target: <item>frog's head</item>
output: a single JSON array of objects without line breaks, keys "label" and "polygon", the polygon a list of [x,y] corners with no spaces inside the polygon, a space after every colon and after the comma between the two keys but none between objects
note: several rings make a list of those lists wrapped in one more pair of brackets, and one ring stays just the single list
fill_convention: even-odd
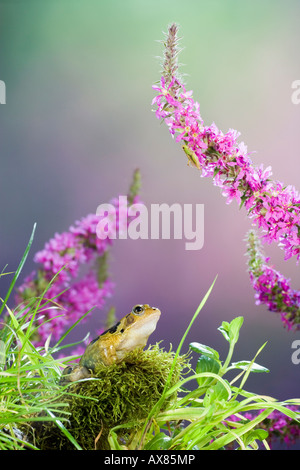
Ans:
[{"label": "frog's head", "polygon": [[133,332],[139,332],[140,335],[144,335],[148,338],[151,333],[155,330],[157,323],[160,317],[161,313],[159,309],[154,307],[151,307],[147,304],[143,305],[139,304],[133,307],[132,311],[123,318],[124,322],[122,326]]}]

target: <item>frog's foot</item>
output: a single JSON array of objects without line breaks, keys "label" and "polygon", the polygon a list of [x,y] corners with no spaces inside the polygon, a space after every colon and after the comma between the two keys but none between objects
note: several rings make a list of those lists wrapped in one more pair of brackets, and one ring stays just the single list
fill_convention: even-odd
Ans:
[{"label": "frog's foot", "polygon": [[68,366],[63,370],[62,375],[60,381],[60,385],[65,385],[68,383],[77,381],[82,379],[91,377],[91,374],[89,370],[84,366],[77,365],[73,367],[72,366]]}]

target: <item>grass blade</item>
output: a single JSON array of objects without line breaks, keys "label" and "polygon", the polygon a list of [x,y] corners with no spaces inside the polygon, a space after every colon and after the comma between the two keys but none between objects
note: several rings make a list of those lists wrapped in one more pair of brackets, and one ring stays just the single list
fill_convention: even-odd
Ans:
[{"label": "grass blade", "polygon": [[49,410],[47,410],[48,414],[53,418],[55,422],[58,427],[69,440],[75,447],[78,450],[83,450],[76,440],[71,434],[65,427],[60,420],[56,418],[54,414]]},{"label": "grass blade", "polygon": [[32,244],[36,227],[36,223],[35,223],[27,246],[17,269],[14,276],[7,293],[5,298],[0,308],[0,316],[8,300],[16,282],[20,274],[26,260]]}]

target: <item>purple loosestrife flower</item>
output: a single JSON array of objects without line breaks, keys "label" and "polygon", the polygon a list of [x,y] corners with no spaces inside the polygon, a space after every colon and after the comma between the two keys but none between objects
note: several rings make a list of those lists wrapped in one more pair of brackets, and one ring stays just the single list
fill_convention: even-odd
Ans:
[{"label": "purple loosestrife flower", "polygon": [[[267,441],[270,447],[279,441],[279,442],[284,443],[288,446],[292,446],[299,440],[300,436],[300,427],[299,422],[277,410],[273,410],[268,417],[261,422],[258,426],[261,429],[265,429],[268,433]],[[261,410],[257,413],[251,412],[243,413],[243,418],[247,420],[251,421],[265,410]],[[241,418],[234,415],[229,417],[230,421],[240,421]],[[287,408],[293,411],[297,411],[299,410],[297,406],[287,406]]]},{"label": "purple loosestrife flower", "polygon": [[95,214],[90,214],[80,220],[75,222],[74,226],[70,226],[70,232],[77,238],[79,242],[82,246],[83,251],[83,255],[87,261],[94,259],[96,253],[101,256],[112,244],[112,241],[109,237],[104,240],[97,237],[96,229],[100,218]]},{"label": "purple loosestrife flower", "polygon": [[[295,256],[298,263],[300,259],[300,196],[293,186],[284,186],[281,182],[271,180],[271,167],[254,166],[246,146],[243,142],[238,142],[239,133],[231,128],[225,135],[215,124],[205,126],[201,117],[199,103],[194,101],[191,91],[187,91],[177,73],[177,59],[178,51],[177,26],[173,24],[170,28],[165,43],[165,57],[160,85],[152,88],[158,93],[151,103],[157,106],[156,115],[159,119],[163,119],[167,125],[172,136],[176,138],[176,142],[181,142],[183,150],[188,158],[188,164],[200,170],[203,177],[212,177],[214,184],[220,188],[228,203],[236,200],[240,207],[244,206],[247,211],[248,217],[253,220],[253,224],[262,230],[264,242],[269,243],[276,242],[284,251],[285,260]],[[299,304],[299,294],[295,291],[290,295],[284,290],[288,282],[278,273],[272,270],[273,278],[271,283],[269,267],[268,274],[268,284],[264,284],[265,279],[261,278],[261,287],[267,285],[273,296],[260,295],[258,299],[262,303],[269,297],[267,304],[270,309],[277,311],[278,302],[274,299],[281,295],[289,305],[289,313],[284,312],[283,319],[289,325],[300,322],[298,313]],[[256,287],[259,292],[259,284]]]},{"label": "purple loosestrife flower", "polygon": [[[289,446],[295,444],[300,437],[300,426],[298,422],[276,410],[274,410],[269,416],[263,424],[269,433],[269,440],[271,444],[277,439],[283,442]],[[290,410],[297,411],[297,406],[290,407]]]},{"label": "purple loosestrife flower", "polygon": [[70,227],[69,231],[61,234],[56,234],[50,241],[46,243],[44,249],[35,254],[34,261],[42,265],[43,270],[48,280],[58,273],[58,278],[61,283],[69,281],[71,277],[76,278],[81,264],[84,264],[103,254],[113,242],[108,238],[104,240],[98,238],[96,234],[96,228],[99,221],[100,217],[94,214],[90,214],[75,223],[75,225]]},{"label": "purple loosestrife flower", "polygon": [[269,265],[269,258],[265,257],[261,250],[260,242],[255,232],[252,229],[247,235],[248,249],[247,247],[248,257],[248,265],[251,283],[255,291],[256,304],[264,304],[272,312],[280,314],[283,323],[289,329],[300,329],[300,292],[291,288],[290,279],[287,279],[279,272]]},{"label": "purple loosestrife flower", "polygon": [[[16,303],[23,304],[31,298],[41,296],[47,288],[39,309],[39,316],[37,320],[39,326],[36,344],[42,345],[51,332],[53,339],[59,339],[66,327],[75,322],[83,315],[94,307],[102,308],[106,299],[112,295],[113,284],[107,275],[107,266],[105,254],[111,244],[111,240],[99,240],[96,236],[96,222],[99,222],[99,218],[92,214],[71,226],[69,232],[55,235],[50,241],[46,243],[44,249],[35,254],[34,261],[40,265],[38,270],[27,277],[22,285],[17,289]],[[78,279],[81,266],[87,266],[89,270],[82,279]],[[94,260],[98,260],[98,274],[93,266]]]},{"label": "purple loosestrife flower", "polygon": [[300,260],[300,196],[292,186],[283,187],[282,183],[270,180],[271,168],[254,167],[244,143],[237,143],[239,133],[231,128],[225,135],[214,123],[210,126],[204,126],[199,109],[199,104],[193,100],[191,91],[187,92],[184,85],[176,76],[171,74],[171,68],[175,69],[172,53],[176,55],[176,24],[170,28],[166,49],[165,59],[160,86],[152,86],[159,93],[151,102],[157,105],[156,114],[159,119],[164,119],[169,128],[171,134],[176,137],[176,141],[182,142],[183,148],[189,159],[190,164],[200,169],[202,176],[208,176],[213,177],[215,184],[220,187],[229,204],[234,198],[247,209],[249,217],[253,218],[254,223],[265,231],[265,240],[269,242],[275,241],[280,244],[285,251],[285,259],[295,256]]}]

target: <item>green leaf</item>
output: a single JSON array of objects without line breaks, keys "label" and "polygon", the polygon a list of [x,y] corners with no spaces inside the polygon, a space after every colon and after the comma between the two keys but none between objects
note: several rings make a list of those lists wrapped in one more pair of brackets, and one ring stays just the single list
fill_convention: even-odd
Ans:
[{"label": "green leaf", "polygon": [[234,343],[235,344],[238,340],[239,336],[239,332],[244,320],[243,317],[237,317],[231,321],[229,329],[229,333],[230,341]]},{"label": "green leaf", "polygon": [[114,431],[110,430],[110,433],[107,439],[110,445],[110,449],[113,450],[124,450],[124,449],[120,443],[119,445],[118,437],[116,433]]},{"label": "green leaf", "polygon": [[228,400],[230,394],[228,389],[230,388],[229,382],[226,380],[223,381],[228,385],[228,388],[224,388],[226,387],[222,384],[224,383],[218,382],[216,383],[213,388],[213,395],[212,395],[214,400],[219,401],[224,400]]},{"label": "green leaf", "polygon": [[224,321],[223,321],[221,326],[219,327],[218,328],[218,329],[223,335],[225,339],[229,342],[230,338],[229,337],[229,323]]},{"label": "green leaf", "polygon": [[241,391],[251,371],[251,364],[254,364],[254,362],[256,358],[260,353],[265,346],[266,344],[265,342],[259,349],[254,357],[246,369],[245,373],[240,385],[240,389]]},{"label": "green leaf", "polygon": [[204,406],[209,406],[207,405],[212,404],[217,405],[215,404],[220,403],[225,406],[225,402],[229,399],[230,395],[230,386],[227,380],[225,382],[228,387],[227,389],[221,382],[218,382],[213,386],[209,388],[204,399]]},{"label": "green leaf", "polygon": [[252,362],[251,368],[251,372],[261,373],[263,372],[267,373],[270,371],[267,368],[251,361],[237,361],[239,362],[232,363],[229,369],[238,369],[247,370],[247,369]]},{"label": "green leaf", "polygon": [[3,370],[4,367],[6,362],[6,349],[4,341],[0,340],[0,371]]},{"label": "green leaf", "polygon": [[220,169],[217,165],[214,170],[213,177],[214,179],[218,173],[219,173]]},{"label": "green leaf", "polygon": [[227,341],[228,341],[232,344],[234,344],[238,341],[239,335],[239,331],[242,325],[244,320],[243,317],[236,317],[229,323],[224,321],[220,327],[218,329],[223,335]]},{"label": "green leaf", "polygon": [[255,440],[257,440],[262,441],[268,437],[268,433],[266,430],[262,429],[255,429],[246,434],[246,435],[244,439],[244,442],[247,447],[252,442]]},{"label": "green leaf", "polygon": [[[196,367],[196,374],[198,374],[210,372],[215,374],[219,374],[218,373],[220,369],[220,364],[214,359],[207,356],[202,355],[198,360]],[[215,379],[212,377],[201,377],[197,379],[198,384],[200,387],[207,386]]]},{"label": "green leaf", "polygon": [[219,358],[219,353],[215,350],[214,349],[209,347],[209,346],[204,345],[197,342],[194,342],[189,344],[190,349],[198,353],[216,360],[220,359]]}]

